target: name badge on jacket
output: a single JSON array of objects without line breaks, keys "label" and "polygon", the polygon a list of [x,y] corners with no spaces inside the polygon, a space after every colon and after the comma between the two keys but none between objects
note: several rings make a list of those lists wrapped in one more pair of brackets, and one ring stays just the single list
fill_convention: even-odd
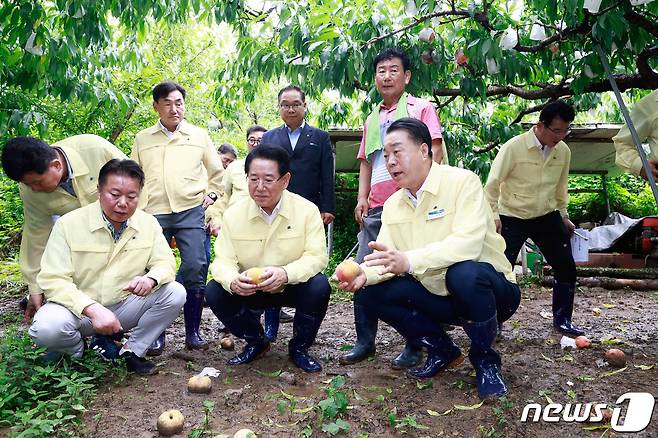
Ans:
[{"label": "name badge on jacket", "polygon": [[436,209],[430,210],[427,214],[427,220],[433,220],[439,218],[444,217],[446,213],[444,208]]}]

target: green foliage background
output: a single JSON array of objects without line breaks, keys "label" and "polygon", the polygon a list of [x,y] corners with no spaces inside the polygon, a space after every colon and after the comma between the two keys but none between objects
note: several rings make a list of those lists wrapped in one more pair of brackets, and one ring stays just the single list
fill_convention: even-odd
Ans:
[{"label": "green foliage background", "polygon": [[[600,41],[615,74],[626,86],[625,97],[630,104],[654,86],[648,70],[655,68],[658,2],[633,7],[628,1],[603,0],[599,14],[584,11],[582,0],[491,1],[486,3],[392,0],[384,3],[367,0],[309,0],[274,2],[187,0],[178,2],[105,0],[90,3],[77,0],[36,1],[0,0],[0,143],[13,136],[30,134],[52,142],[77,133],[94,133],[110,139],[128,153],[136,132],[155,122],[149,91],[160,80],[175,79],[188,89],[187,117],[191,122],[208,128],[215,143],[231,142],[244,152],[244,130],[255,122],[270,128],[280,123],[276,109],[276,91],[287,82],[301,83],[309,97],[309,121],[321,127],[360,128],[365,115],[378,99],[371,62],[378,50],[397,44],[410,54],[412,74],[409,91],[432,100],[438,106],[451,163],[473,170],[485,179],[497,146],[522,131],[516,120],[529,107],[563,94],[562,86],[568,82],[570,100],[580,111],[577,122],[599,121],[621,122],[619,111],[609,94],[586,91],[606,82],[601,64],[593,48]],[[612,209],[634,216],[655,212],[647,187],[631,177],[618,177],[609,182]],[[16,186],[0,176],[0,245],[5,256],[15,249],[22,220]],[[357,228],[353,220],[354,193],[340,192],[338,198],[334,259],[340,259],[352,248]],[[604,208],[601,195],[574,195],[569,209],[574,220],[602,220]],[[518,35],[518,44],[510,50],[500,48],[501,37],[512,28]],[[542,23],[547,38],[539,42],[530,38],[530,27]],[[453,56],[460,49],[468,58],[468,67],[456,66]],[[432,42],[419,40],[420,32],[432,29],[437,35]],[[338,177],[339,185],[356,187],[353,177]],[[431,51],[432,64],[421,63],[421,53]],[[571,186],[578,189],[588,181],[573,177]],[[487,59],[498,63],[498,71],[488,69]],[[532,113],[519,119],[534,122]],[[490,151],[478,154],[477,149],[490,147]]]}]

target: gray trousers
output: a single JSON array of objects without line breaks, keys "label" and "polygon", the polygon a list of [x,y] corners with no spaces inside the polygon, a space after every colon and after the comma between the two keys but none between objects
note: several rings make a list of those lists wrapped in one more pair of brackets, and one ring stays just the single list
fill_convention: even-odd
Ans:
[{"label": "gray trousers", "polygon": [[362,263],[365,256],[373,252],[368,246],[369,241],[376,241],[378,235],[381,227],[381,218],[383,207],[376,207],[368,210],[367,216],[363,218],[363,226],[357,236],[359,245],[356,257],[356,263]]},{"label": "gray trousers", "polygon": [[[132,294],[120,302],[106,307],[115,314],[125,331],[135,328],[124,346],[138,356],[143,357],[150,344],[173,322],[180,313],[186,299],[186,292],[182,285],[174,281],[166,284],[144,298]],[[58,303],[47,302],[36,313],[32,324],[29,330],[29,334],[35,344],[48,350],[68,354],[79,359],[82,355],[84,350],[83,338],[95,334],[89,317],[79,318],[68,309]]]},{"label": "gray trousers", "polygon": [[155,215],[155,216],[163,230],[164,235],[169,243],[173,235],[176,239],[176,243],[180,253],[181,262],[178,273],[187,291],[196,291],[204,288],[207,280],[208,264],[204,244],[206,239],[205,226],[205,211],[201,205],[181,212],[168,214]]}]

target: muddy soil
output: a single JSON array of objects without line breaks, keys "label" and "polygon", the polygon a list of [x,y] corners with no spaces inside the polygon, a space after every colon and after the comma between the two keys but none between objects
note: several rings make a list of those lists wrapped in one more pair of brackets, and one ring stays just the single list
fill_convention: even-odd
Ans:
[{"label": "muddy soil", "polygon": [[[215,402],[207,427],[214,432],[202,436],[231,435],[241,428],[249,428],[262,437],[286,437],[331,435],[321,429],[341,426],[350,430],[340,432],[337,436],[358,437],[416,436],[421,437],[543,437],[658,436],[658,407],[654,406],[653,419],[645,430],[636,434],[624,434],[608,429],[610,423],[520,422],[523,410],[527,403],[537,403],[544,407],[551,403],[605,403],[614,408],[618,397],[627,392],[647,392],[658,397],[658,292],[609,291],[597,288],[579,288],[574,321],[586,328],[593,346],[582,350],[562,350],[560,344],[561,336],[550,328],[551,292],[548,288],[523,288],[523,300],[517,313],[504,326],[503,339],[496,345],[503,358],[503,373],[510,392],[505,400],[479,405],[473,369],[467,360],[459,367],[425,381],[419,381],[389,367],[389,362],[403,347],[403,339],[388,326],[381,323],[377,341],[377,355],[371,360],[352,366],[339,366],[338,358],[355,340],[351,302],[338,302],[331,305],[312,351],[324,364],[322,373],[306,374],[294,367],[287,357],[287,340],[291,337],[292,324],[282,324],[278,340],[264,358],[247,365],[230,367],[225,362],[236,353],[220,349],[218,320],[205,308],[202,330],[206,338],[213,338],[211,348],[205,352],[184,351],[182,318],[168,331],[166,352],[157,359],[160,374],[146,378],[129,375],[126,379],[103,387],[85,414],[81,437],[154,437],[158,435],[155,425],[158,414],[169,409],[179,409],[185,417],[184,437],[204,424],[204,400]],[[347,396],[348,406],[346,412],[337,416],[345,423],[321,417],[319,403],[326,399],[330,380],[340,375],[345,377],[345,384],[336,390]],[[205,367],[216,367],[221,375],[213,380],[212,392],[206,395],[190,394],[186,390],[187,379]],[[628,362],[624,369],[612,368],[602,361],[606,348],[619,348],[627,352]],[[460,327],[449,332],[464,351],[468,351],[468,339]],[[593,315],[592,308],[600,308],[600,316]],[[628,405],[620,405],[623,418]],[[237,339],[236,351],[245,344]],[[175,352],[183,352],[190,356],[181,358]]]}]

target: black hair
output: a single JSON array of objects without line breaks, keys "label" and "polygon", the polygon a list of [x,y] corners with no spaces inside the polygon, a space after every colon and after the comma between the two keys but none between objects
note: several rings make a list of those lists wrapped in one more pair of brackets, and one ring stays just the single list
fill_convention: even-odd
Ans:
[{"label": "black hair", "polygon": [[172,92],[178,90],[182,94],[183,100],[186,98],[186,92],[184,88],[180,85],[175,82],[171,81],[165,81],[158,84],[154,87],[152,91],[153,101],[158,102],[160,98],[164,98]]},{"label": "black hair", "polygon": [[249,139],[249,137],[252,133],[257,132],[267,132],[267,129],[260,125],[254,125],[250,127],[249,127],[246,132],[246,139]]},{"label": "black hair", "polygon": [[34,172],[40,175],[44,174],[48,169],[50,163],[58,157],[56,150],[42,140],[32,137],[16,137],[6,142],[2,151],[2,166],[5,173],[9,178],[15,181],[21,181],[25,174],[30,172]]},{"label": "black hair", "polygon": [[228,143],[222,143],[218,149],[219,154],[226,154],[228,153],[233,155],[237,157],[237,152],[234,146]]},{"label": "black hair", "polygon": [[392,48],[387,48],[383,50],[374,58],[373,63],[373,70],[376,71],[377,65],[381,62],[386,60],[390,60],[394,58],[399,58],[402,63],[403,69],[405,72],[410,70],[410,61],[408,57],[405,52],[398,48],[394,47]]},{"label": "black hair", "polygon": [[140,189],[143,188],[145,179],[144,172],[137,162],[129,159],[116,159],[116,158],[107,162],[99,171],[98,182],[99,186],[104,186],[109,175],[117,175],[126,176],[134,179],[139,182]]},{"label": "black hair", "polygon": [[305,102],[305,94],[299,86],[293,85],[288,85],[280,90],[277,97],[277,101],[281,100],[281,95],[286,92],[289,91],[296,91],[300,93],[302,102]]},{"label": "black hair", "polygon": [[560,99],[557,100],[546,105],[540,112],[539,120],[548,127],[557,116],[565,122],[570,123],[575,119],[575,112],[572,106]]},{"label": "black hair", "polygon": [[432,158],[432,139],[428,127],[421,121],[415,118],[405,117],[394,121],[389,127],[386,132],[387,134],[398,130],[402,130],[406,131],[411,139],[419,145],[423,143],[428,144],[428,156]]},{"label": "black hair", "polygon": [[274,161],[278,164],[279,177],[281,177],[290,172],[290,158],[288,154],[284,149],[268,144],[261,144],[260,146],[250,151],[245,160],[245,172],[248,176],[251,162],[255,159],[264,159]]}]

